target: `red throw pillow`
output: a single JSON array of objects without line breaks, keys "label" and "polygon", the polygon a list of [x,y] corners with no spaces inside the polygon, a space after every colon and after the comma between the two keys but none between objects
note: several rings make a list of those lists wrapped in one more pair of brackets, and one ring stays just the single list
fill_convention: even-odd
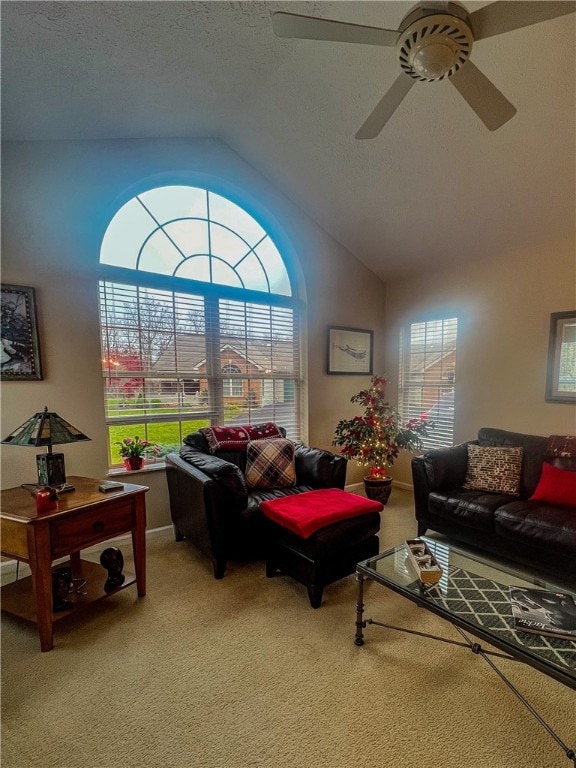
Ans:
[{"label": "red throw pillow", "polygon": [[572,471],[559,468],[545,462],[542,467],[542,473],[537,486],[530,500],[539,501],[555,505],[576,507],[576,471]]}]

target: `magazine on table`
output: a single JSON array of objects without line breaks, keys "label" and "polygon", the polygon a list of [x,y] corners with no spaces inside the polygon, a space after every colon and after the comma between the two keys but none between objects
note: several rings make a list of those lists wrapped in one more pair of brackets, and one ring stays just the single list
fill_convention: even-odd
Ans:
[{"label": "magazine on table", "polygon": [[532,633],[565,639],[576,642],[576,604],[572,595],[564,592],[554,592],[545,590],[510,586],[510,596],[515,629]]}]

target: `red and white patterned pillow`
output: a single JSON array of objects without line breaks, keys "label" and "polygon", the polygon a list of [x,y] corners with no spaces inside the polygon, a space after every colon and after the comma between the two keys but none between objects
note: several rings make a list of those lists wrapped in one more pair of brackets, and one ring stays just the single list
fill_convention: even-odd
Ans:
[{"label": "red and white patterned pillow", "polygon": [[222,450],[227,451],[242,451],[246,450],[249,441],[258,439],[269,438],[282,438],[282,433],[276,424],[272,422],[261,423],[263,424],[252,425],[230,426],[218,426],[203,428],[198,431],[205,437],[208,443],[209,449],[212,454]]},{"label": "red and white patterned pillow", "polygon": [[572,458],[576,457],[576,436],[568,435],[550,435],[548,441],[546,452],[546,456],[554,458]]},{"label": "red and white patterned pillow", "polygon": [[246,481],[249,488],[278,488],[294,486],[296,482],[295,461],[295,447],[293,442],[284,438],[270,438],[250,441],[247,446],[246,467]]}]

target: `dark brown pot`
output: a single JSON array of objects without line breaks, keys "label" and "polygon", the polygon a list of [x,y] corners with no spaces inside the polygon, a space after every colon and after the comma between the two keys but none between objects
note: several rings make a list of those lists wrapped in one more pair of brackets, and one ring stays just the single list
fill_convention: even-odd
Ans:
[{"label": "dark brown pot", "polygon": [[392,478],[376,479],[369,476],[363,477],[364,483],[364,487],[367,498],[377,501],[385,505],[388,501],[392,490]]}]

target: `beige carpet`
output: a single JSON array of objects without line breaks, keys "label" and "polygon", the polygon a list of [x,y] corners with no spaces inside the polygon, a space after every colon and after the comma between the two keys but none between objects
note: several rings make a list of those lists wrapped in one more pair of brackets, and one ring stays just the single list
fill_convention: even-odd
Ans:
[{"label": "beige carpet", "polygon": [[[520,704],[482,660],[462,648],[368,626],[364,648],[353,645],[355,584],[353,576],[327,588],[322,608],[311,610],[304,588],[284,576],[266,580],[263,563],[232,564],[222,582],[213,580],[210,565],[187,543],[175,543],[169,529],[149,536],[148,596],[138,601],[133,587],[92,607],[86,615],[57,623],[54,650],[41,655],[35,630],[29,624],[3,617],[2,660],[2,768],[338,768],[364,766],[383,768],[561,768],[570,764],[553,740]],[[576,746],[575,692],[517,662],[500,662],[536,708],[555,725],[563,739]],[[366,592],[367,616],[460,639],[449,625],[378,585],[370,584]],[[381,550],[415,533],[409,493],[395,489],[383,518]]]}]

